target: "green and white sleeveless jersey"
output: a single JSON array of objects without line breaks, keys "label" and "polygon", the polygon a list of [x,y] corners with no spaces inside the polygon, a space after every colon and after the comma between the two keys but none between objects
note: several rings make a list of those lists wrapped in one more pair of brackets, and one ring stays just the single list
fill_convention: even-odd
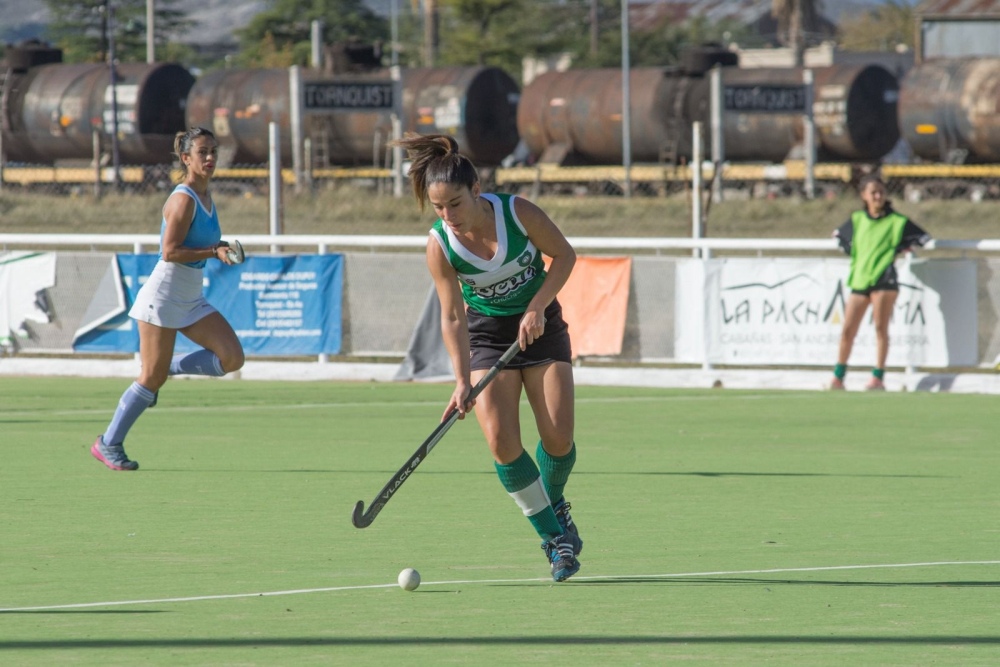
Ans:
[{"label": "green and white sleeveless jersey", "polygon": [[489,316],[503,316],[523,313],[543,282],[546,274],[542,254],[527,237],[527,233],[513,209],[515,195],[483,193],[481,196],[491,203],[494,211],[498,246],[494,257],[488,260],[478,257],[463,246],[448,226],[439,218],[430,231],[431,236],[440,244],[450,264],[456,271],[461,282],[464,302],[479,312]]}]

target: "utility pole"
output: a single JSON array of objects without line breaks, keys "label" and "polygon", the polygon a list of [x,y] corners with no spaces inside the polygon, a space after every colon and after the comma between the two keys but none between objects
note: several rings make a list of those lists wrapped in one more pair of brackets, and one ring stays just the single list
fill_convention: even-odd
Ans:
[{"label": "utility pole", "polygon": [[100,58],[101,61],[107,62],[108,52],[108,26],[109,0],[104,0],[101,6],[93,8],[92,11],[101,13],[102,19],[101,23]]},{"label": "utility pole", "polygon": [[119,130],[118,121],[117,86],[115,27],[115,20],[114,15],[115,7],[112,0],[104,0],[104,12],[105,16],[104,29],[107,36],[108,52],[110,100],[111,106],[111,133],[113,180],[114,187],[117,193],[121,191],[120,152],[118,134]]},{"label": "utility pole", "polygon": [[802,0],[792,0],[792,5],[789,26],[789,42],[793,55],[793,62],[795,67],[804,67],[804,46],[803,23]]},{"label": "utility pole", "polygon": [[152,64],[156,62],[155,57],[155,0],[146,0],[146,59],[148,64]]},{"label": "utility pole", "polygon": [[598,52],[599,44],[599,27],[598,22],[599,18],[598,9],[599,0],[590,0],[590,55],[596,57]]},{"label": "utility pole", "polygon": [[398,59],[399,53],[399,0],[392,0],[391,11],[391,17],[390,26],[391,32],[390,65],[396,68],[399,64]]},{"label": "utility pole", "polygon": [[438,37],[438,21],[437,0],[423,0],[424,8],[424,67],[433,67],[435,64],[439,41]]},{"label": "utility pole", "polygon": [[622,139],[624,175],[624,198],[630,198],[632,194],[631,171],[632,164],[631,145],[631,104],[630,73],[631,69],[630,58],[630,37],[628,8],[630,0],[621,0],[622,66]]}]

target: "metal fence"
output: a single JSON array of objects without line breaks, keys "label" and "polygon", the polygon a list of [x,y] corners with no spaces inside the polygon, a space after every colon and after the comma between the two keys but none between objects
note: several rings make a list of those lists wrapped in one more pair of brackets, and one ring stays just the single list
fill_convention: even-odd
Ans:
[{"label": "metal fence", "polygon": [[[692,170],[688,165],[639,164],[627,169],[621,166],[585,166],[569,167],[543,164],[480,170],[485,185],[532,197],[544,194],[565,194],[607,196],[667,196],[691,190]],[[861,176],[877,168],[886,181],[891,194],[911,203],[926,199],[964,199],[979,201],[1000,199],[1000,165],[890,164],[882,166],[840,163],[819,163],[814,169],[814,197],[834,196],[853,190]],[[32,165],[10,165],[0,168],[0,188],[5,192],[33,192],[59,195],[102,194],[118,190],[134,193],[161,192],[171,189],[174,175],[170,164],[147,166],[123,166],[116,173],[111,167]],[[720,175],[723,198],[771,198],[806,194],[806,165],[801,160],[774,164],[724,164]],[[393,195],[393,174],[390,168],[366,167],[311,168],[298,183],[292,169],[282,169],[281,180],[291,194],[307,195],[314,190],[347,183],[360,184],[388,197]],[[212,181],[217,191],[238,194],[264,194],[270,185],[267,164],[219,168]],[[714,181],[714,167],[706,163],[701,172],[706,182]]]},{"label": "metal fence", "polygon": [[[90,193],[100,196],[117,190],[137,194],[169,191],[174,185],[178,172],[172,165],[123,166],[116,171],[110,167],[35,165],[6,166],[0,170],[3,192],[29,192],[62,195],[74,195]],[[392,170],[379,168],[317,168],[307,173],[304,182],[297,184],[294,172],[290,169],[283,169],[280,174],[283,184],[294,190],[352,181],[376,185],[380,190],[384,187],[391,188]],[[269,186],[269,167],[264,165],[241,165],[218,169],[213,178],[213,187],[218,191],[228,193],[265,193]]]}]

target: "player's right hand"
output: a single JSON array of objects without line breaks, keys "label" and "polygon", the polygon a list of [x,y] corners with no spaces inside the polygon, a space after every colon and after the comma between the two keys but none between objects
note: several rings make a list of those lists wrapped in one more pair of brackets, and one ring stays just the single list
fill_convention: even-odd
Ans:
[{"label": "player's right hand", "polygon": [[441,421],[444,421],[453,409],[457,410],[458,414],[458,419],[464,419],[466,413],[474,407],[476,402],[475,399],[469,400],[469,395],[471,392],[471,385],[464,383],[457,385],[443,414]]}]

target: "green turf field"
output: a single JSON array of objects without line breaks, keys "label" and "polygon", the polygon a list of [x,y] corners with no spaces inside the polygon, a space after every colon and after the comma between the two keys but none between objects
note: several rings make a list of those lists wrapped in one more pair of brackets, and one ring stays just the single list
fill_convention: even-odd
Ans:
[{"label": "green turf field", "polygon": [[[566,491],[585,544],[578,576],[554,585],[532,529],[499,484],[476,423],[459,422],[368,529],[354,529],[348,519],[356,500],[368,502],[435,426],[452,388],[444,385],[219,381],[170,381],[130,435],[127,452],[143,466],[135,474],[108,471],[87,453],[129,380],[2,378],[0,384],[0,665],[664,665],[996,665],[1000,659],[1000,457],[996,397],[980,395],[744,392],[579,387],[577,468]],[[425,582],[411,594],[394,585],[400,569],[418,568]],[[534,437],[525,406],[525,435]]]}]

